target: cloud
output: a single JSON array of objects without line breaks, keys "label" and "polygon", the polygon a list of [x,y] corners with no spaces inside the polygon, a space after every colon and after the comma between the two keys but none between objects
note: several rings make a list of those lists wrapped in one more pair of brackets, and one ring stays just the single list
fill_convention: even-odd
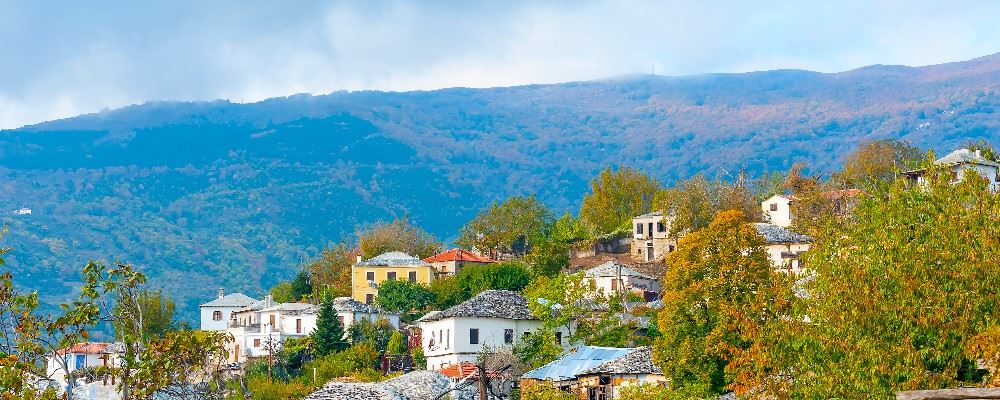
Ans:
[{"label": "cloud", "polygon": [[993,17],[1000,14],[1000,3],[988,1],[955,3],[928,1],[853,1],[824,3],[771,1],[597,1],[583,2],[380,2],[164,2],[155,4],[11,2],[0,16],[0,99],[0,129],[152,100],[208,100],[222,98],[243,102],[304,92],[317,94],[346,89],[412,90],[459,86],[482,87],[581,80],[654,70],[663,75],[797,68],[834,72],[876,63],[922,65],[967,59],[1000,51],[1000,26]]}]

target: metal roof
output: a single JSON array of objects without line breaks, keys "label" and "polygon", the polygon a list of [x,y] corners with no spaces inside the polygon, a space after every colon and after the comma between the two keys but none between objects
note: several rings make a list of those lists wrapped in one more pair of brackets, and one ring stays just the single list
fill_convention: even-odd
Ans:
[{"label": "metal roof", "polygon": [[540,380],[562,381],[574,379],[585,371],[589,370],[633,352],[636,348],[622,348],[587,346],[575,349],[558,359],[537,369],[530,371],[522,376],[522,378]]},{"label": "metal roof", "polygon": [[429,266],[429,264],[418,258],[403,252],[394,251],[384,253],[364,261],[357,263],[358,266]]},{"label": "metal roof", "polygon": [[246,307],[257,301],[241,293],[232,293],[200,305],[200,307]]}]

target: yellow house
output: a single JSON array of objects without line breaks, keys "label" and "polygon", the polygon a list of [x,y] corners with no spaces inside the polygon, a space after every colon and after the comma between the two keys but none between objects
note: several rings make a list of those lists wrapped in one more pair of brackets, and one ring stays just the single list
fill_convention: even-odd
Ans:
[{"label": "yellow house", "polygon": [[401,252],[386,252],[365,261],[360,261],[352,267],[352,298],[370,305],[378,293],[378,288],[380,284],[388,280],[400,279],[427,285],[434,279],[435,269],[432,265],[411,255]]}]

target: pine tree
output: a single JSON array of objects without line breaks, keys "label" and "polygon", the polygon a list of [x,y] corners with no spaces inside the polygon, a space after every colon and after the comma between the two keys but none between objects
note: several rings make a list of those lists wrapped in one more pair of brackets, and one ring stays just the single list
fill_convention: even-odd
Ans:
[{"label": "pine tree", "polygon": [[324,296],[317,318],[317,326],[312,335],[316,356],[321,357],[347,348],[347,343],[344,338],[345,334],[344,328],[337,316],[331,300],[329,296]]}]

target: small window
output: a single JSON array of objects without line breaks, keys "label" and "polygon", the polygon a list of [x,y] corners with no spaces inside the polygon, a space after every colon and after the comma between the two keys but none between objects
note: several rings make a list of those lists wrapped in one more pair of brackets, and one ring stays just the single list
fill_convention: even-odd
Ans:
[{"label": "small window", "polygon": [[254,339],[253,343],[253,347],[258,348],[260,347],[260,343],[261,343],[260,339]]},{"label": "small window", "polygon": [[296,319],[296,333],[301,334],[302,332],[302,320],[300,319]]},{"label": "small window", "polygon": [[469,335],[470,339],[470,344],[479,344],[479,329],[475,328],[471,328],[470,331]]},{"label": "small window", "polygon": [[269,323],[272,327],[276,325],[275,322],[275,315],[270,315],[269,318]]},{"label": "small window", "polygon": [[375,275],[374,271],[367,271],[366,274],[366,280],[370,281],[374,281],[375,279]]},{"label": "small window", "polygon": [[412,271],[408,272],[408,280],[411,282],[416,282],[417,278],[417,272],[415,271]]},{"label": "small window", "polygon": [[611,282],[611,288],[613,291],[617,291],[618,289],[618,279],[612,279]]},{"label": "small window", "polygon": [[769,207],[770,209],[770,211],[774,212],[778,210],[778,205],[775,203],[771,203]]},{"label": "small window", "polygon": [[397,273],[395,272],[388,272],[387,275],[387,280],[396,280]]},{"label": "small window", "polygon": [[559,331],[555,332],[556,344],[561,345],[562,345],[562,332],[557,332]]},{"label": "small window", "polygon": [[372,304],[374,295],[369,293],[365,295],[365,303],[368,304]]},{"label": "small window", "polygon": [[643,224],[641,223],[637,223],[636,226],[636,234],[643,234]]},{"label": "small window", "polygon": [[222,311],[214,311],[213,314],[213,320],[216,321],[221,321],[222,319]]},{"label": "small window", "polygon": [[504,332],[504,339],[505,343],[510,344],[512,344],[514,340],[514,330],[512,329],[505,329]]},{"label": "small window", "polygon": [[338,320],[343,327],[345,323],[345,321],[344,316],[342,316],[338,315]]},{"label": "small window", "polygon": [[662,222],[658,222],[657,225],[657,232],[663,233],[661,232],[666,232],[666,225]]}]

